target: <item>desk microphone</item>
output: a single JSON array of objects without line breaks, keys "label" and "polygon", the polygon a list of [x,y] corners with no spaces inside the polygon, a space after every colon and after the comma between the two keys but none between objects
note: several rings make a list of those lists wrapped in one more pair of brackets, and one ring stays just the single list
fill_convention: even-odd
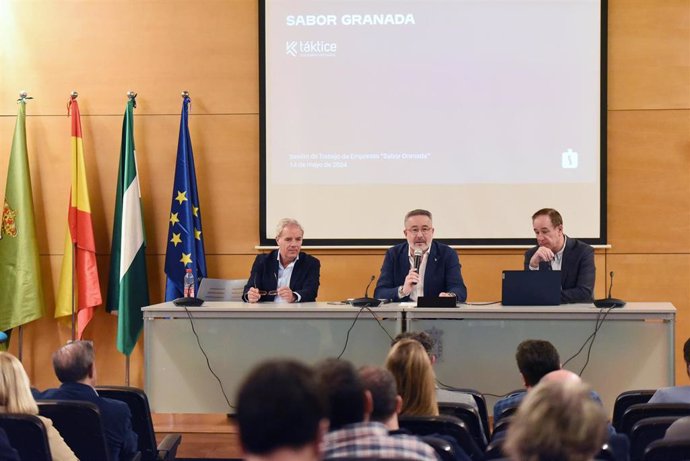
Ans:
[{"label": "desk microphone", "polygon": [[595,307],[602,308],[621,308],[625,306],[626,302],[620,299],[611,297],[612,288],[613,284],[614,273],[612,270],[610,273],[610,282],[608,294],[607,298],[599,299],[594,301]]},{"label": "desk microphone", "polygon": [[375,275],[372,275],[370,280],[365,290],[365,297],[353,299],[351,302],[351,305],[357,307],[376,307],[380,305],[381,301],[375,298],[370,298],[368,295],[368,290],[371,284],[375,280]]}]

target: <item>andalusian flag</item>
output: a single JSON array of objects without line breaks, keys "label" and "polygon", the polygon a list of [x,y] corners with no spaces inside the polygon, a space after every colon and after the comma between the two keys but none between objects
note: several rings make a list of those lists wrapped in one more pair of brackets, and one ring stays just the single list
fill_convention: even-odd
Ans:
[{"label": "andalusian flag", "polygon": [[[95,307],[102,303],[96,257],[96,252],[84,159],[79,107],[76,99],[70,99],[67,109],[71,111],[72,177],[68,222],[61,273],[55,312],[55,318],[72,316],[73,292],[78,301],[75,307],[77,320],[77,338],[81,339],[86,326],[94,316]],[[73,279],[73,270],[76,277],[76,285]]]},{"label": "andalusian flag", "polygon": [[165,300],[170,301],[183,296],[183,278],[187,268],[191,268],[195,279],[195,293],[198,293],[199,280],[207,276],[204,245],[202,232],[201,215],[196,179],[193,153],[188,124],[188,109],[191,99],[186,95],[183,100],[178,143],[177,156],[173,188],[165,266],[166,280],[166,289]]},{"label": "andalusian flag", "polygon": [[19,110],[11,149],[3,208],[0,235],[0,331],[6,331],[40,318],[43,314],[44,299],[37,240],[35,230],[32,191],[27,151],[25,124],[25,101],[22,97],[19,101]]},{"label": "andalusian flag", "polygon": [[118,323],[117,346],[119,351],[129,356],[135,346],[143,325],[142,307],[149,305],[145,251],[146,245],[143,216],[136,162],[133,129],[133,117],[134,99],[129,99],[123,120],[121,150],[117,187],[111,256],[111,265],[107,304],[107,310],[111,312],[118,311]]}]

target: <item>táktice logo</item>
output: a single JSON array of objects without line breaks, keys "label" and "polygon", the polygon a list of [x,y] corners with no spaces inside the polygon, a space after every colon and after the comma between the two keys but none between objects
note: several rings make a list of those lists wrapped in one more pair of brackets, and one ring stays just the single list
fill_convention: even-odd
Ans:
[{"label": "t\u00e1ktice logo", "polygon": [[286,41],[285,50],[287,55],[295,57],[332,57],[336,56],[337,48],[337,44],[333,42],[322,41],[318,40],[311,40],[307,41]]},{"label": "t\u00e1ktice logo", "polygon": [[298,53],[297,52],[297,48],[298,44],[297,41],[289,41],[287,42],[286,43],[286,54],[290,55],[291,56],[296,57]]}]

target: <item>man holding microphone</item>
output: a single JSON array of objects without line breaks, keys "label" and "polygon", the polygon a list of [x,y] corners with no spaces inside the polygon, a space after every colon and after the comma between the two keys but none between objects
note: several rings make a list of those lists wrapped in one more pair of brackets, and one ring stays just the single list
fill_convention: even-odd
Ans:
[{"label": "man holding microphone", "polygon": [[373,297],[380,299],[389,299],[394,302],[409,301],[416,301],[419,296],[455,296],[458,302],[465,302],[467,298],[467,291],[461,275],[461,267],[457,253],[447,245],[433,241],[434,231],[431,212],[421,209],[415,209],[406,214],[404,222],[404,234],[407,241],[391,248],[387,251]]}]

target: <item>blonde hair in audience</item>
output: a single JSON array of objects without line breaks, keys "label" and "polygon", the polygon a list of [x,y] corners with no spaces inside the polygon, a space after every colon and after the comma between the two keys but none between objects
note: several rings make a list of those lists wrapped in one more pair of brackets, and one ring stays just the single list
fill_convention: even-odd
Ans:
[{"label": "blonde hair in audience", "polygon": [[415,340],[407,339],[398,342],[390,350],[384,366],[392,373],[395,378],[398,392],[401,396],[403,401],[401,415],[412,416],[435,416],[439,415],[435,385],[435,377],[430,358],[423,346]]},{"label": "blonde hair in audience", "polygon": [[574,381],[540,383],[529,392],[519,407],[509,427],[503,451],[514,461],[538,461],[542,459],[557,459],[565,461],[589,461],[599,452],[607,436],[607,419],[603,407],[597,402],[593,400],[589,388],[583,383]]},{"label": "blonde hair in audience", "polygon": [[8,413],[33,414],[34,415],[38,414],[38,407],[31,393],[30,386],[30,382],[21,362],[11,354],[6,352],[0,352],[0,405],[4,406],[4,411]]}]

